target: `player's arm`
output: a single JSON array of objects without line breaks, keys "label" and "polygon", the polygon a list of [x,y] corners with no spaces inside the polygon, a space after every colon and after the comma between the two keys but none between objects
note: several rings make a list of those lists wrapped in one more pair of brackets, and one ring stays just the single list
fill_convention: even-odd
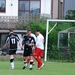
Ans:
[{"label": "player's arm", "polygon": [[28,46],[34,46],[34,44],[28,44]]},{"label": "player's arm", "polygon": [[25,43],[25,38],[23,38],[22,43],[22,48],[21,48],[23,51]]},{"label": "player's arm", "polygon": [[18,42],[21,49],[22,49],[22,44],[20,40]]},{"label": "player's arm", "polygon": [[5,44],[6,48],[7,50],[8,48],[8,43]]},{"label": "player's arm", "polygon": [[32,38],[33,42],[33,43],[28,44],[28,46],[35,46],[35,42],[36,43],[34,38]]},{"label": "player's arm", "polygon": [[36,44],[36,42],[34,38],[34,46],[33,46],[35,50]]},{"label": "player's arm", "polygon": [[5,40],[5,48],[8,49],[8,45],[9,37],[8,35]]},{"label": "player's arm", "polygon": [[19,37],[18,36],[17,34],[16,37],[16,38],[18,42],[21,49],[22,49],[22,44]]}]

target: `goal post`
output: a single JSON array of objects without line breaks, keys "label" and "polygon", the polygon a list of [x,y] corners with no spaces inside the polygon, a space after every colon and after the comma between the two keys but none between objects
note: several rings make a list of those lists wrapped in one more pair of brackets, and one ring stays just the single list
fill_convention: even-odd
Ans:
[{"label": "goal post", "polygon": [[[44,61],[47,61],[47,50],[48,40],[48,36],[51,32],[57,25],[57,22],[75,22],[75,20],[64,20],[52,19],[47,19],[46,28],[46,35],[45,48],[45,54]],[[56,22],[54,26],[49,30],[48,27],[49,29],[49,22]]]}]

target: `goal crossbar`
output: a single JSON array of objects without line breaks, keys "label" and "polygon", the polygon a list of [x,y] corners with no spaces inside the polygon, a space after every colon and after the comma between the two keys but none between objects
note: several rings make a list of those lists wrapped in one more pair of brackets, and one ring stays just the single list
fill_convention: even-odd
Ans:
[{"label": "goal crossbar", "polygon": [[[44,61],[47,61],[47,51],[48,39],[48,34],[51,33],[52,30],[57,26],[57,22],[75,22],[75,20],[60,20],[54,19],[56,20],[52,19],[47,19],[46,28],[46,36],[45,49],[45,56]],[[48,30],[49,26],[49,22],[56,22],[54,26],[49,30],[51,31]]]}]

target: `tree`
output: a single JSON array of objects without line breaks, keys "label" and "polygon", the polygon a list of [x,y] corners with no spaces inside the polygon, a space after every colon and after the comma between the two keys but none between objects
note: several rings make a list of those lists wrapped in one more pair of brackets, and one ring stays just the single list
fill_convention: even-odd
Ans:
[{"label": "tree", "polygon": [[68,9],[67,14],[65,17],[65,19],[75,20],[75,10],[69,10]]}]

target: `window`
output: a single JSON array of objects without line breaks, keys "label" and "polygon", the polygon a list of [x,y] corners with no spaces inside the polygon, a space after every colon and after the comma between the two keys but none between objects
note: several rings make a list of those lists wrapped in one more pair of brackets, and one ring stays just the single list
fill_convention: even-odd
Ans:
[{"label": "window", "polygon": [[19,0],[19,16],[20,16],[24,13],[40,13],[40,0],[35,0],[37,1],[33,0]]},{"label": "window", "polygon": [[30,4],[30,13],[40,13],[40,2],[38,1],[31,1]]},{"label": "window", "polygon": [[29,1],[20,0],[19,5],[19,16],[23,14],[24,13],[29,13]]},{"label": "window", "polygon": [[5,8],[6,0],[0,0],[0,12],[5,12]]},{"label": "window", "polygon": [[21,1],[20,4],[19,10],[23,10],[26,11],[24,10],[29,10],[29,1]]}]

